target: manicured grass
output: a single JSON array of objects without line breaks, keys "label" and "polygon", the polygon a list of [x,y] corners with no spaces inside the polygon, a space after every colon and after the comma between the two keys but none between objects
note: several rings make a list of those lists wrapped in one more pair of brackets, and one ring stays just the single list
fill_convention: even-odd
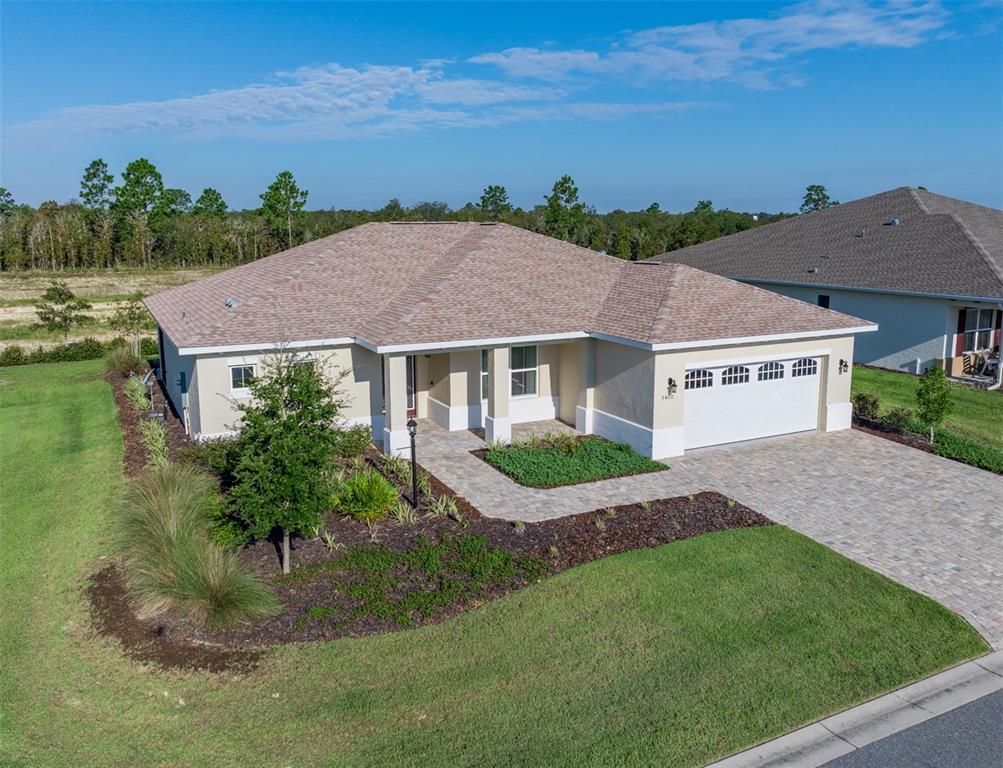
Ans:
[{"label": "manicured grass", "polygon": [[249,676],[167,672],[130,663],[112,642],[93,636],[81,590],[83,578],[113,552],[109,538],[122,479],[122,447],[107,383],[97,378],[99,362],[0,368],[0,530],[4,531],[0,565],[0,764],[16,766],[240,766],[635,765],[696,766],[987,650],[973,630],[946,609],[780,526],[714,533],[581,566],[437,625],[379,636],[279,647]]},{"label": "manicured grass", "polygon": [[529,445],[491,446],[484,453],[484,460],[522,485],[534,487],[555,487],[668,469],[666,465],[643,457],[627,446],[593,438],[587,438],[574,442],[563,442],[557,445]]},{"label": "manicured grass", "polygon": [[[946,419],[945,426],[956,433],[999,450],[1003,450],[1003,393],[973,389],[968,387],[958,386],[954,394],[954,412]],[[915,392],[919,381],[918,377],[903,373],[858,367],[853,368],[852,393],[866,392],[878,395],[882,414],[895,407],[916,410]]]}]

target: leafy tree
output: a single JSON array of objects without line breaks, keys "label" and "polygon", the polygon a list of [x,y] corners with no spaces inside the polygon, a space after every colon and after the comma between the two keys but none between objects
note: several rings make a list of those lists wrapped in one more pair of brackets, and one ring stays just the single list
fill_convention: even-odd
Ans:
[{"label": "leafy tree", "polygon": [[572,179],[568,174],[558,179],[553,186],[551,194],[545,197],[546,205],[544,212],[544,221],[547,234],[565,240],[571,240],[573,235],[579,230],[583,228],[587,220],[587,214],[584,204],[579,201],[579,192]]},{"label": "leafy tree", "polygon": [[712,214],[714,211],[712,201],[708,200],[699,200],[693,209],[693,213],[700,215]]},{"label": "leafy tree", "polygon": [[646,210],[646,213],[652,213],[652,214],[661,212],[660,205],[657,201],[651,203]]},{"label": "leafy tree", "polygon": [[89,318],[82,312],[91,309],[91,304],[83,299],[78,299],[64,281],[52,281],[44,293],[42,299],[35,303],[38,319],[49,330],[62,332],[65,341],[72,326],[80,324]]},{"label": "leafy tree", "polygon": [[101,157],[91,162],[85,170],[80,186],[80,198],[84,206],[93,210],[106,210],[110,204],[111,186],[115,178],[109,171],[108,165]]},{"label": "leafy tree", "polygon": [[0,216],[5,218],[13,214],[16,209],[16,204],[12,194],[6,187],[0,187]]},{"label": "leafy tree", "polygon": [[160,173],[152,163],[143,157],[129,163],[122,175],[123,183],[111,191],[114,198],[114,207],[123,214],[136,213],[146,214],[151,211],[164,189],[162,177]]},{"label": "leafy tree", "polygon": [[263,374],[250,383],[252,399],[237,405],[242,417],[239,445],[240,457],[233,472],[235,484],[230,493],[229,500],[233,514],[245,524],[251,537],[262,538],[280,531],[282,540],[282,572],[288,574],[290,567],[290,535],[306,533],[319,525],[331,501],[329,475],[340,436],[335,420],[347,402],[337,389],[346,372],[329,381],[314,364],[305,363],[284,351],[270,358]]},{"label": "leafy tree", "polygon": [[192,213],[219,218],[223,218],[228,210],[228,207],[221,195],[216,189],[210,187],[204,189],[192,207]]},{"label": "leafy tree", "polygon": [[512,206],[509,201],[506,188],[500,185],[489,185],[484,190],[481,196],[478,206],[481,211],[489,215],[492,219],[497,220],[504,214],[512,211]]},{"label": "leafy tree", "polygon": [[260,210],[272,232],[280,233],[284,231],[287,237],[287,247],[291,248],[293,244],[293,227],[294,221],[300,218],[308,196],[308,190],[300,190],[290,170],[278,173],[276,178],[264,193],[260,195],[263,204]]},{"label": "leafy tree", "polygon": [[151,317],[142,302],[143,294],[138,292],[133,294],[126,300],[117,303],[109,322],[111,328],[120,332],[129,340],[131,349],[134,356],[138,357],[140,353],[140,339],[143,333],[151,324]]},{"label": "leafy tree", "polygon": [[175,188],[165,188],[158,196],[154,204],[153,213],[158,217],[163,218],[191,211],[192,203],[191,196],[186,190]]},{"label": "leafy tree", "polygon": [[934,443],[934,428],[940,425],[950,413],[953,407],[953,385],[948,381],[944,369],[938,366],[931,366],[921,378],[916,392],[917,404],[917,415],[920,420],[929,426],[929,442]]},{"label": "leafy tree", "polygon": [[831,199],[826,189],[823,185],[809,185],[806,190],[800,209],[801,214],[821,210],[839,204],[839,201]]}]

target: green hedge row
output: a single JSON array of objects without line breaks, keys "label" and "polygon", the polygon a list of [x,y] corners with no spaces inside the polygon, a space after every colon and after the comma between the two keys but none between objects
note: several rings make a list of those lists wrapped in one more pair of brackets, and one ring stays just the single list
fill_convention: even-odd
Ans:
[{"label": "green hedge row", "polygon": [[[102,358],[111,348],[128,345],[126,338],[118,337],[106,342],[89,337],[80,342],[65,344],[45,349],[40,346],[33,350],[29,350],[17,345],[10,345],[0,351],[0,367],[41,363],[74,362]],[[159,352],[156,340],[152,338],[142,338],[140,345],[141,356],[146,358],[158,356]]]},{"label": "green hedge row", "polygon": [[1003,452],[991,446],[967,438],[945,429],[936,429],[934,442],[931,447],[935,454],[993,472],[1003,474]]}]

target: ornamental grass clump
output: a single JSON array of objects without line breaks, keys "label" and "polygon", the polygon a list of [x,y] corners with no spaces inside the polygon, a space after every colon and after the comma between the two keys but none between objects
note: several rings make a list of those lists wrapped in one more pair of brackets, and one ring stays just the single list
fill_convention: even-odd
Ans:
[{"label": "ornamental grass clump", "polygon": [[135,409],[141,412],[149,411],[151,407],[147,387],[140,378],[131,375],[125,382],[123,389],[125,395]]},{"label": "ornamental grass clump", "polygon": [[338,488],[335,495],[335,506],[344,513],[365,523],[370,527],[386,517],[398,499],[398,492],[391,482],[373,468],[352,475],[345,479]]},{"label": "ornamental grass clump", "polygon": [[109,350],[105,356],[106,369],[111,373],[126,374],[133,374],[139,372],[144,362],[126,346],[116,345]]},{"label": "ornamental grass clump", "polygon": [[120,536],[124,554],[123,565],[127,581],[138,606],[140,618],[148,618],[173,610],[198,619],[212,627],[224,627],[257,620],[276,613],[277,604],[268,589],[240,566],[234,553],[222,549],[211,542],[208,535],[214,488],[209,478],[188,465],[167,464],[159,467],[150,467],[129,486],[122,508]]},{"label": "ornamental grass clump", "polygon": [[154,467],[165,467],[169,461],[169,453],[167,443],[167,432],[162,422],[154,419],[145,419],[139,422],[138,429],[142,441],[147,451],[147,465]]}]

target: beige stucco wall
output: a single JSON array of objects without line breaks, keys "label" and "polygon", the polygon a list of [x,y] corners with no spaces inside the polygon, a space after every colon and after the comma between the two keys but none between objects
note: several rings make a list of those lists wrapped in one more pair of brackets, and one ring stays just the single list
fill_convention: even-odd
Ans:
[{"label": "beige stucco wall", "polygon": [[586,339],[558,345],[558,374],[559,414],[561,419],[570,424],[576,424],[576,406],[585,404],[580,402],[585,383],[584,358],[586,354],[586,346],[591,341]]},{"label": "beige stucco wall", "polygon": [[653,353],[633,347],[600,340],[595,340],[595,409],[648,428],[652,426],[652,404],[655,378]]},{"label": "beige stucco wall", "polygon": [[[230,432],[237,428],[239,415],[230,394],[230,379],[229,366],[237,364],[253,364],[260,373],[269,355],[265,353],[199,355],[195,363],[195,373],[190,391],[190,400],[195,400],[196,390],[200,416],[197,429],[193,425],[192,434],[213,435]],[[379,355],[356,345],[341,347],[298,351],[302,354],[309,354],[322,364],[324,371],[333,379],[342,369],[351,369],[338,387],[348,402],[342,416],[350,420],[367,420],[372,414],[382,412],[382,382]]]}]

